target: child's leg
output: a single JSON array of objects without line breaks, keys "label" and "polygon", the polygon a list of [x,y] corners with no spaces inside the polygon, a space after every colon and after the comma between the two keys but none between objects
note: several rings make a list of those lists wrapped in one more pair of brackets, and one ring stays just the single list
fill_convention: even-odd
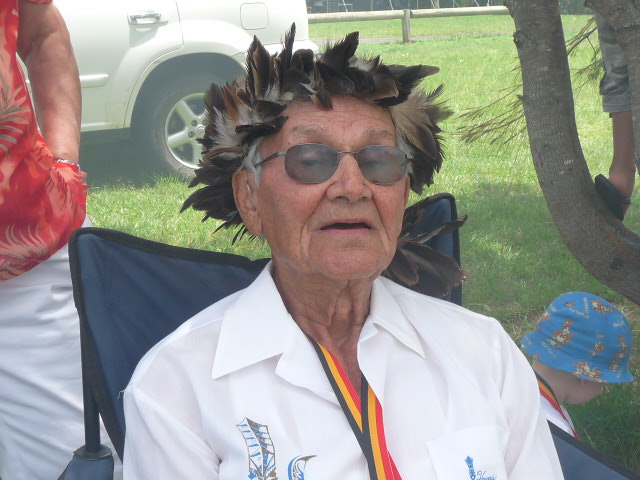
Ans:
[{"label": "child's leg", "polygon": [[632,196],[635,179],[636,168],[634,155],[635,145],[631,111],[611,113],[613,132],[613,160],[609,170],[609,180],[617,189],[623,197],[628,198]]},{"label": "child's leg", "polygon": [[631,108],[631,97],[629,83],[627,60],[626,56],[618,43],[615,31],[600,14],[596,12],[595,17],[598,29],[598,34],[602,55],[604,74],[600,84],[600,93],[602,97],[603,111],[611,115],[613,134],[613,158],[610,166],[608,180],[622,199],[621,204],[615,208],[621,208],[622,217],[628,208],[628,200],[632,195],[634,186],[636,169],[634,152],[635,148]]}]

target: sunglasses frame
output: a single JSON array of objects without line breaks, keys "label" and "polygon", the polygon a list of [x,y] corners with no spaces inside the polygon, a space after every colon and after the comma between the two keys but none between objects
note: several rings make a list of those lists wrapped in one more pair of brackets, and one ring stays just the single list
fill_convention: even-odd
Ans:
[{"label": "sunglasses frame", "polygon": [[[273,153],[260,161],[254,164],[254,167],[258,167],[272,160],[281,156],[285,156],[285,170],[288,176],[295,181],[306,184],[318,184],[323,183],[331,178],[335,173],[339,165],[341,154],[349,154],[353,156],[361,169],[364,178],[371,183],[378,185],[390,185],[399,181],[404,177],[401,177],[397,180],[385,183],[371,182],[364,174],[358,160],[358,157],[361,151],[367,148],[374,147],[381,147],[394,149],[401,153],[405,161],[401,164],[405,171],[403,176],[407,174],[409,170],[409,161],[406,154],[397,146],[383,145],[367,145],[361,148],[357,151],[337,151],[336,149],[329,145],[318,143],[303,143],[301,144],[293,145],[287,149],[287,151]],[[315,182],[298,180],[290,176],[287,167],[287,155],[292,148],[315,145],[329,148],[335,152],[338,160],[333,171],[331,173],[326,179]]]}]

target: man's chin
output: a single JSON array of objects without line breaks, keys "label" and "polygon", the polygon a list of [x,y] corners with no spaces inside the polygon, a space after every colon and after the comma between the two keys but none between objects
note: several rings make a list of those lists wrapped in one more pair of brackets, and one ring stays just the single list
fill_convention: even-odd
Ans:
[{"label": "man's chin", "polygon": [[330,259],[323,263],[321,270],[329,278],[345,281],[354,280],[374,279],[381,274],[389,262],[381,262],[381,257],[377,255],[372,255],[371,250],[362,250],[356,249],[339,252],[335,252]]}]

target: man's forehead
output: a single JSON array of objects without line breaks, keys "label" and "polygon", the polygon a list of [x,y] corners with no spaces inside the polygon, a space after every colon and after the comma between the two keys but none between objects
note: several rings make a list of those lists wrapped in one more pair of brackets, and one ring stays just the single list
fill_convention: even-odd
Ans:
[{"label": "man's forehead", "polygon": [[[289,130],[289,134],[295,136],[309,136],[313,135],[322,136],[329,134],[329,129],[322,125],[311,123],[306,123],[294,126]],[[395,131],[394,129],[382,127],[383,128],[369,127],[361,130],[360,132],[363,137],[380,138],[395,137]]]},{"label": "man's forehead", "polygon": [[329,132],[337,127],[341,129],[354,125],[361,131],[373,136],[395,135],[395,127],[388,111],[380,107],[356,98],[338,96],[332,98],[333,107],[329,109],[319,107],[311,102],[296,102],[289,106],[282,114],[288,118],[282,129],[289,133],[298,134],[314,133],[321,134]]}]

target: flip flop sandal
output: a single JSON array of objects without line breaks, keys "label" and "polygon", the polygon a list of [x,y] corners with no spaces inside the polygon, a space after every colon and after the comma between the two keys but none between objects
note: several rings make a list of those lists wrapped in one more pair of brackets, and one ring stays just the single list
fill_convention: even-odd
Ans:
[{"label": "flip flop sandal", "polygon": [[595,177],[595,186],[598,193],[604,202],[617,219],[622,220],[624,219],[625,211],[624,207],[630,205],[630,199],[623,197],[612,183],[604,175],[600,174]]}]

